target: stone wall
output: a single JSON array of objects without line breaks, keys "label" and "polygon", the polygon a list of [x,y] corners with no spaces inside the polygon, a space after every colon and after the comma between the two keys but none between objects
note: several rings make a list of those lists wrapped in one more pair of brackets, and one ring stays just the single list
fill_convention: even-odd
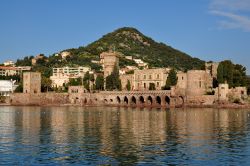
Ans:
[{"label": "stone wall", "polygon": [[46,105],[55,105],[68,104],[69,102],[69,95],[66,93],[41,93],[37,94],[19,93],[14,93],[10,95],[10,104],[13,105],[41,105],[39,106]]},{"label": "stone wall", "polygon": [[217,100],[217,96],[215,95],[201,95],[199,96],[188,96],[186,101],[186,105],[191,106],[208,106],[206,105],[212,106]]},{"label": "stone wall", "polygon": [[134,73],[134,84],[133,86],[135,87],[134,90],[149,90],[149,87],[150,83],[156,84],[155,85],[156,90],[161,90],[162,87],[165,86],[168,74],[170,69],[168,68],[156,68],[158,69],[153,69],[135,70]]},{"label": "stone wall", "polygon": [[121,84],[122,86],[122,90],[127,90],[127,86],[126,88],[128,81],[130,81],[131,89],[132,90],[134,90],[134,74],[126,74],[124,75],[120,75]]},{"label": "stone wall", "polygon": [[189,96],[200,96],[205,94],[207,90],[212,88],[212,78],[210,74],[203,70],[191,70],[187,72],[187,82],[186,95]]}]

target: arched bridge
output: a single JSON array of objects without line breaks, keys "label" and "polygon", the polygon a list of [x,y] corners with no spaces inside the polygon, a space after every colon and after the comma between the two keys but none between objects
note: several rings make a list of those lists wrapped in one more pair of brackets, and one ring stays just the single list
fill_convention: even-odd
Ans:
[{"label": "arched bridge", "polygon": [[163,90],[158,90],[156,91],[104,91],[97,93],[83,93],[79,96],[75,94],[70,97],[72,102],[77,103],[83,105],[106,105],[127,106],[149,107],[183,107],[185,103],[185,96],[171,93],[171,91]]}]

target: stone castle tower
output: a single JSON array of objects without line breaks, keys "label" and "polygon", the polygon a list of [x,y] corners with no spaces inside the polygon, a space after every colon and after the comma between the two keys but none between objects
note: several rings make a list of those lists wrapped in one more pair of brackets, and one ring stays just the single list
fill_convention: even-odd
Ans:
[{"label": "stone castle tower", "polygon": [[37,72],[24,72],[23,75],[23,93],[41,93],[41,73]]},{"label": "stone castle tower", "polygon": [[119,67],[119,58],[117,53],[116,52],[112,52],[111,51],[107,52],[104,52],[100,54],[101,63],[103,63],[104,77],[105,78],[110,75],[113,71],[115,66],[118,67]]}]

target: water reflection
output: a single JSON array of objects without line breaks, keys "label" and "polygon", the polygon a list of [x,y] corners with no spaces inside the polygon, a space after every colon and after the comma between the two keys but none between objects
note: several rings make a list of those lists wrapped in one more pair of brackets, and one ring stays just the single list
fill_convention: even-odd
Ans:
[{"label": "water reflection", "polygon": [[121,164],[128,165],[140,165],[149,164],[164,165],[168,164],[179,165],[209,165],[214,164],[218,165],[222,164],[229,165],[245,165],[249,164],[250,158],[249,119],[250,112],[247,110],[224,110],[202,109],[172,110],[160,110],[154,109],[150,110],[144,109],[91,107],[87,108],[77,107],[0,107],[0,164],[11,165],[23,165],[57,164],[61,165],[71,163],[85,165],[117,165]]}]

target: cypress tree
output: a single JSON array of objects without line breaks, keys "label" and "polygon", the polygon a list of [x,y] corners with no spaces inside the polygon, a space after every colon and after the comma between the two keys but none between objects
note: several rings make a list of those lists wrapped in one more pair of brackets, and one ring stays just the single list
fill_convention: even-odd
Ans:
[{"label": "cypress tree", "polygon": [[129,80],[127,80],[126,90],[127,89],[129,92],[131,89],[131,85]]},{"label": "cypress tree", "polygon": [[178,79],[176,70],[174,69],[175,68],[171,69],[167,78],[165,87],[164,88],[165,90],[169,90],[171,86],[175,86],[177,83]]}]

